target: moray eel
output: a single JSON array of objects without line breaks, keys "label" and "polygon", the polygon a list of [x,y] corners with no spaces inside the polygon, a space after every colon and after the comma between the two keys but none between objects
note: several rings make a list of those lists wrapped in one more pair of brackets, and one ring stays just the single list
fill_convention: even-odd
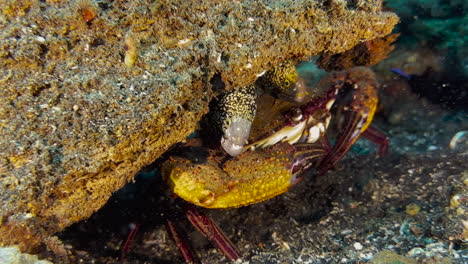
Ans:
[{"label": "moray eel", "polygon": [[214,110],[214,116],[213,120],[217,127],[221,130],[222,134],[221,144],[223,148],[229,155],[234,156],[241,154],[243,147],[247,142],[250,133],[251,125],[255,117],[256,109],[256,88],[253,84],[242,88],[224,93],[217,104]]},{"label": "moray eel", "polygon": [[291,101],[299,103],[303,102],[308,94],[304,81],[299,75],[296,69],[294,60],[288,60],[273,68],[267,72],[256,81],[256,85],[263,89],[266,92],[277,98],[288,101]]},{"label": "moray eel", "polygon": [[214,123],[222,134],[221,144],[223,148],[229,155],[234,156],[241,154],[249,136],[252,123],[255,117],[256,107],[257,88],[260,88],[279,99],[301,103],[308,94],[303,79],[299,77],[293,60],[288,60],[267,72],[256,81],[255,84],[231,91],[229,91],[222,95],[214,110]]}]

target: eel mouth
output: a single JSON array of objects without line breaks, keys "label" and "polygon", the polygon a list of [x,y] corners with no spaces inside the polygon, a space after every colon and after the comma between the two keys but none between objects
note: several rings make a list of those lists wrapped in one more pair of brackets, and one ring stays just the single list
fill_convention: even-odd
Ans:
[{"label": "eel mouth", "polygon": [[232,156],[236,156],[242,153],[245,144],[246,144],[249,137],[252,123],[253,122],[241,117],[234,117],[232,122],[224,131],[223,136],[221,140],[221,145],[228,154]]}]

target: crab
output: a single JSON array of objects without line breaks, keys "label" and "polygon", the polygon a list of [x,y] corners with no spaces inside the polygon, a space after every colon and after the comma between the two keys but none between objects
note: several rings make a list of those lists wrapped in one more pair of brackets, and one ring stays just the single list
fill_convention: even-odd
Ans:
[{"label": "crab", "polygon": [[[161,164],[161,175],[173,194],[182,199],[187,219],[229,259],[234,260],[242,258],[235,246],[221,230],[215,222],[200,212],[196,207],[213,208],[234,208],[262,202],[285,192],[300,181],[307,170],[314,168],[320,175],[334,167],[361,135],[379,145],[379,154],[383,155],[387,150],[388,144],[385,135],[370,125],[377,107],[377,93],[378,83],[374,74],[369,68],[357,67],[345,71],[330,73],[319,82],[315,92],[305,98],[301,98],[302,103],[279,100],[267,94],[262,95],[257,100],[257,113],[249,133],[248,144],[243,144],[239,155],[232,157],[223,148],[224,144],[210,144],[210,148],[206,148],[197,141],[197,146],[181,146]],[[196,263],[187,243],[176,229],[175,223],[168,219],[168,229],[187,263]],[[335,144],[331,145],[328,139],[328,129],[331,123],[335,124],[336,136]]]},{"label": "crab", "polygon": [[[377,107],[377,93],[378,83],[374,74],[369,68],[357,67],[345,71],[331,73],[320,81],[317,89],[323,90],[300,104],[277,100],[268,95],[263,95],[257,102],[259,108],[250,132],[249,143],[243,147],[240,155],[231,158],[220,146],[206,150],[202,147],[185,147],[193,153],[189,155],[170,156],[162,165],[161,170],[164,179],[173,193],[190,204],[186,206],[186,214],[188,219],[202,234],[215,243],[228,259],[234,260],[240,258],[238,251],[215,223],[197,210],[195,206],[207,208],[232,208],[244,206],[264,201],[283,193],[300,181],[304,171],[314,167],[321,174],[334,167],[361,135],[379,145],[379,154],[383,155],[387,150],[388,145],[386,137],[379,131],[370,125]],[[193,262],[185,242],[181,242],[181,236],[172,228],[168,228],[188,263]],[[328,139],[327,130],[333,117],[338,131],[335,144],[331,146]]]}]

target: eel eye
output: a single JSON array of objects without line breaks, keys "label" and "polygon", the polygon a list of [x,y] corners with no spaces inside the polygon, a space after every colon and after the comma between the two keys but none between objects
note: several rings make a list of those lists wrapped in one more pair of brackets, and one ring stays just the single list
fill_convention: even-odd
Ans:
[{"label": "eel eye", "polygon": [[290,81],[289,80],[285,80],[283,83],[283,84],[285,87],[289,87],[290,85]]}]

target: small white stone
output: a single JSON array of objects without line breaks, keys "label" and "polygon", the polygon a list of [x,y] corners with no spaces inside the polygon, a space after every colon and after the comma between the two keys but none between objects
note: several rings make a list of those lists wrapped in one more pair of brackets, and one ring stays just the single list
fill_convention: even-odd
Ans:
[{"label": "small white stone", "polygon": [[263,71],[259,73],[256,75],[257,78],[260,77],[266,73],[266,71]]},{"label": "small white stone", "polygon": [[30,213],[28,213],[24,215],[24,219],[29,219],[33,217],[34,217],[34,215]]},{"label": "small white stone", "polygon": [[433,145],[430,145],[427,149],[427,151],[433,151],[438,149],[438,147]]},{"label": "small white stone", "polygon": [[353,246],[357,251],[358,249],[358,251],[363,249],[363,245],[361,243],[357,242],[356,241],[353,245]]},{"label": "small white stone", "polygon": [[251,17],[249,17],[248,20],[249,21],[253,22],[255,19]]},{"label": "small white stone", "polygon": [[351,234],[353,231],[350,229],[344,229],[346,230],[342,230],[340,233],[340,234],[345,235]]},{"label": "small white stone", "polygon": [[416,257],[424,254],[425,252],[425,250],[419,247],[414,247],[416,248],[413,248],[409,251],[408,251],[407,255],[411,257]]},{"label": "small white stone", "polygon": [[365,253],[360,253],[361,258],[364,258],[366,260],[371,260],[373,257],[373,253],[369,252]]},{"label": "small white stone", "polygon": [[45,42],[45,38],[41,36],[39,36],[35,39],[38,39],[36,40],[42,43]]},{"label": "small white stone", "polygon": [[182,45],[187,43],[191,41],[191,39],[187,38],[188,39],[179,40],[178,45]]}]

